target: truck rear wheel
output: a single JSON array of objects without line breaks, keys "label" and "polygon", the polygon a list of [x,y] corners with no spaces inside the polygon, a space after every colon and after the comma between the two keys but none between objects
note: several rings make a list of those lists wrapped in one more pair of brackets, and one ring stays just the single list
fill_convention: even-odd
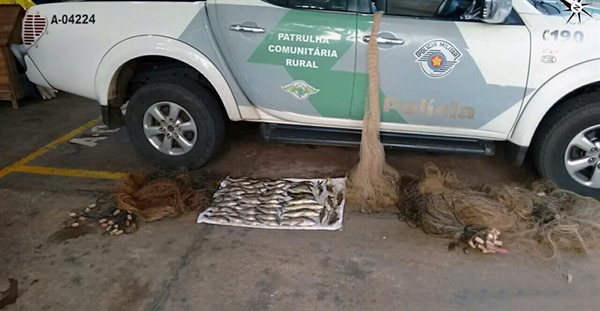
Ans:
[{"label": "truck rear wheel", "polygon": [[186,78],[168,78],[152,81],[142,86],[132,95],[126,110],[126,127],[133,145],[147,161],[162,168],[173,169],[180,167],[186,167],[192,169],[204,166],[220,146],[223,140],[225,123],[224,116],[217,101],[209,91],[197,82]]},{"label": "truck rear wheel", "polygon": [[543,177],[553,181],[563,188],[587,196],[600,197],[600,92],[593,92],[577,96],[564,103],[550,115],[539,130],[540,135],[534,143],[534,158],[538,171]]}]

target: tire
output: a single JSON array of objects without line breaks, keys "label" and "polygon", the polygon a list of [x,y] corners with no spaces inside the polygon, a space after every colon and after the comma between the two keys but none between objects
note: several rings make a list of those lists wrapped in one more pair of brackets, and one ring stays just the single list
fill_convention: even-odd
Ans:
[{"label": "tire", "polygon": [[[225,116],[220,105],[212,94],[204,87],[195,81],[187,78],[178,77],[153,80],[138,88],[130,99],[126,111],[126,127],[131,141],[137,151],[150,163],[163,169],[176,169],[180,167],[191,169],[199,168],[205,165],[219,148],[224,138],[225,122]],[[171,111],[170,107],[181,108],[179,118],[182,122],[190,120],[190,125],[184,128],[177,129],[173,124],[159,124],[157,119],[147,114],[148,110],[153,106],[163,108],[163,113],[167,114]],[[169,134],[171,138],[166,140],[172,142],[170,152],[163,152],[158,149],[159,145]],[[144,123],[152,125],[154,129],[154,146],[147,136],[144,127]],[[186,144],[180,144],[185,137],[188,142],[194,142],[190,149],[181,148]],[[161,126],[165,130],[161,132],[156,132]],[[166,104],[158,106],[162,102]]]},{"label": "tire", "polygon": [[[538,171],[541,176],[554,182],[562,188],[590,197],[600,197],[600,92],[590,92],[573,98],[566,101],[549,115],[540,128],[532,149],[534,162]],[[576,147],[572,142],[581,133],[586,134],[585,148]],[[577,167],[567,165],[567,161],[579,160],[582,165]],[[568,172],[567,167],[572,167],[573,174]],[[577,145],[583,146],[581,142]]]}]

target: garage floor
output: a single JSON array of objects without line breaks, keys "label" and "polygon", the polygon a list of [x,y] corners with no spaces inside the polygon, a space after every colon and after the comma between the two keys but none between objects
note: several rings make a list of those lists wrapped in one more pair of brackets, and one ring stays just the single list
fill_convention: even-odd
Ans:
[{"label": "garage floor", "polygon": [[[196,213],[151,224],[141,224],[136,234],[113,237],[94,234],[58,238],[54,235],[70,209],[93,203],[99,191],[110,190],[119,172],[140,172],[153,170],[134,151],[123,128],[92,148],[63,142],[46,149],[40,149],[69,132],[88,133],[99,116],[99,108],[91,101],[61,93],[57,99],[46,101],[24,101],[16,111],[3,101],[0,108],[0,184],[0,291],[7,290],[9,277],[18,281],[18,297],[16,303],[5,306],[4,310],[339,310],[359,309],[380,310],[480,310],[503,309],[536,310],[600,310],[600,252],[594,251],[588,258],[572,260],[560,267],[574,276],[570,285],[554,266],[538,264],[523,254],[493,255],[467,254],[446,251],[447,241],[428,236],[398,221],[393,212],[370,215],[346,212],[342,232],[277,231],[196,224]],[[357,162],[358,149],[261,143],[255,124],[241,124],[233,128],[222,151],[208,167],[239,176],[266,177],[306,177],[341,176]],[[443,169],[455,171],[460,178],[473,184],[519,182],[534,177],[530,168],[513,169],[504,164],[501,150],[492,158],[401,152],[388,152],[388,161],[401,172],[419,174],[425,161],[432,161]],[[287,152],[293,152],[299,160],[290,162]],[[245,133],[252,133],[253,139],[241,138]]]}]

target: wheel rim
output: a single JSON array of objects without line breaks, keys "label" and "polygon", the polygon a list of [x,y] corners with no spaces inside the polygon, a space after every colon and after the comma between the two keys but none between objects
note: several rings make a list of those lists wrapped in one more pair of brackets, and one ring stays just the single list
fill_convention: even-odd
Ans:
[{"label": "wheel rim", "polygon": [[580,132],[570,141],[565,154],[565,167],[570,176],[579,183],[588,187],[600,189],[600,124],[588,128]]},{"label": "wheel rim", "polygon": [[175,156],[184,154],[188,152],[194,147],[197,137],[197,128],[195,123],[189,112],[176,103],[170,102],[157,102],[148,108],[144,115],[143,124],[145,136],[152,146],[162,153]]}]

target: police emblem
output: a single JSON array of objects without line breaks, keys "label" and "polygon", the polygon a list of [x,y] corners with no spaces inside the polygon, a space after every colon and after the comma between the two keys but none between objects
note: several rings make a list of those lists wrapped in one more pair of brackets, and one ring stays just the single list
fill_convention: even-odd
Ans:
[{"label": "police emblem", "polygon": [[444,77],[451,73],[454,68],[459,62],[459,60],[462,56],[462,54],[453,44],[446,40],[440,39],[435,39],[427,42],[414,52],[416,58],[415,62],[419,63],[421,69],[428,77],[436,79]]},{"label": "police emblem", "polygon": [[318,93],[319,89],[313,87],[306,82],[302,80],[296,80],[289,84],[281,87],[285,91],[291,94],[298,99],[302,100],[309,97],[311,95]]}]

